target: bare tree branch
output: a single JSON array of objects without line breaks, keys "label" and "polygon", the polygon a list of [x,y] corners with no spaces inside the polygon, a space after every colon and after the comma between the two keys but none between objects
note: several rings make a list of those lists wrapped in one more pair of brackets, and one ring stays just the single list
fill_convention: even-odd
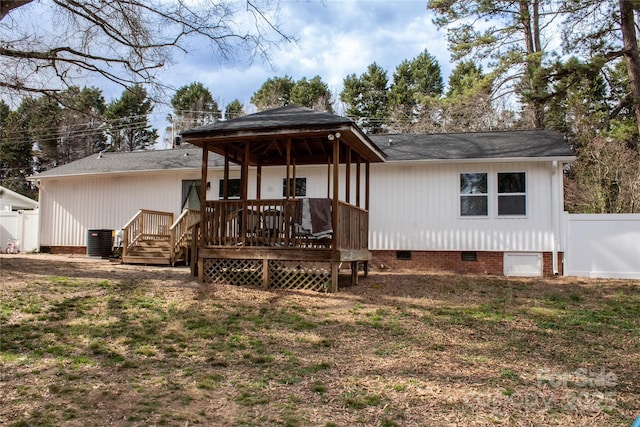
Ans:
[{"label": "bare tree branch", "polygon": [[[208,43],[220,60],[244,59],[250,62],[258,55],[262,58],[268,60],[270,50],[283,42],[294,40],[282,31],[277,21],[277,2],[275,11],[269,8],[269,2],[246,1],[247,10],[238,9],[233,1],[225,0],[181,0],[172,2],[133,0],[54,0],[47,4],[28,1],[0,1],[0,94],[39,93],[46,94],[65,89],[76,80],[89,74],[96,74],[124,87],[138,82],[158,88],[163,84],[157,80],[157,70],[172,62],[172,53],[189,51],[189,42],[198,39]],[[28,28],[24,21],[28,10],[36,6],[42,8],[49,7],[51,12],[46,15],[57,21],[51,25],[52,29]],[[13,15],[23,9],[24,15]]]}]

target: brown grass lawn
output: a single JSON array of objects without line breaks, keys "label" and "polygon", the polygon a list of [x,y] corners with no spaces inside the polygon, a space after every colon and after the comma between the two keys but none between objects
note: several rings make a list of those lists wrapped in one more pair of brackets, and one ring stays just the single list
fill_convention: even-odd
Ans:
[{"label": "brown grass lawn", "polygon": [[205,286],[194,282],[185,268],[164,268],[122,265],[103,260],[45,255],[1,255],[0,260],[0,424],[10,426],[191,426],[195,425],[228,426],[629,426],[640,413],[640,282],[570,278],[530,279],[427,273],[378,273],[336,294],[266,290],[233,286]]}]

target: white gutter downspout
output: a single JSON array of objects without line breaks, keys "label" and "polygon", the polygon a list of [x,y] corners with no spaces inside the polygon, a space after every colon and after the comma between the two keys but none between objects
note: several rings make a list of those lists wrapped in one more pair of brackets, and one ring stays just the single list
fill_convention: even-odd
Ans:
[{"label": "white gutter downspout", "polygon": [[559,224],[558,199],[559,195],[558,188],[558,179],[557,175],[558,165],[558,161],[554,160],[551,165],[552,167],[551,190],[551,207],[552,213],[551,218],[552,224],[552,268],[554,276],[559,274],[558,263],[558,250]]}]

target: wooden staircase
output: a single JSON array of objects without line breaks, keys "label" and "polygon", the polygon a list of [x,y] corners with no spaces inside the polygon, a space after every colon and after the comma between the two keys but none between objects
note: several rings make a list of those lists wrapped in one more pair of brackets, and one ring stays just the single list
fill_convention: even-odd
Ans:
[{"label": "wooden staircase", "polygon": [[173,222],[173,213],[145,210],[141,210],[123,227],[122,262],[129,264],[165,265],[174,265],[181,260],[189,263],[189,258],[194,226],[199,223],[200,211],[185,209],[177,220]]},{"label": "wooden staircase", "polygon": [[123,263],[132,264],[167,265],[171,265],[171,257],[170,244],[168,240],[142,240],[131,246],[130,247],[125,256],[123,253],[122,261]]}]

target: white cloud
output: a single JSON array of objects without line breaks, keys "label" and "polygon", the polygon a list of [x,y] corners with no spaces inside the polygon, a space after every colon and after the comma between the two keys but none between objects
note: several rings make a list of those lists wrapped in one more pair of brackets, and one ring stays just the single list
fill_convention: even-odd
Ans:
[{"label": "white cloud", "polygon": [[374,62],[386,70],[390,81],[397,66],[404,60],[410,60],[426,49],[439,60],[445,80],[451,69],[444,33],[438,31],[432,23],[424,1],[282,1],[280,18],[285,33],[296,35],[298,43],[285,43],[271,53],[271,64],[258,61],[251,64],[239,62],[228,64],[205,48],[196,48],[179,60],[177,65],[166,72],[166,82],[177,88],[195,81],[201,82],[208,87],[222,107],[238,98],[249,112],[254,111],[250,103],[251,97],[268,78],[288,75],[294,79],[309,78],[319,75],[328,85],[337,101],[345,77],[353,73],[359,75],[365,72],[368,65]]}]

